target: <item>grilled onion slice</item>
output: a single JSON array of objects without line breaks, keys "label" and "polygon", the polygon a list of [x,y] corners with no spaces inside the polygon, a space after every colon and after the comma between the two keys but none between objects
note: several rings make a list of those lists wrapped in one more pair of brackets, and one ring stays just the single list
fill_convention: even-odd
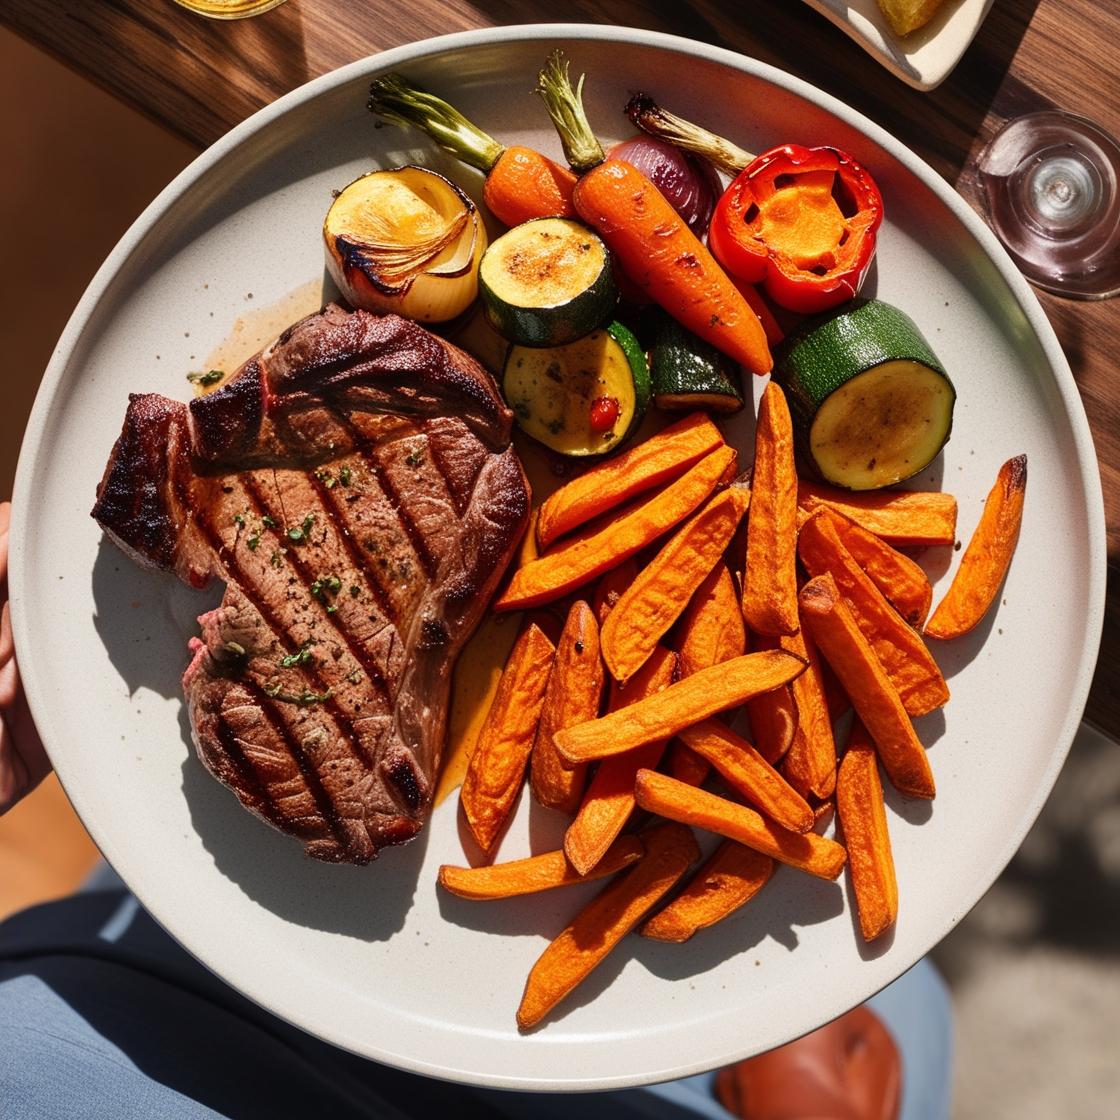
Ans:
[{"label": "grilled onion slice", "polygon": [[393,312],[420,322],[448,321],[464,311],[476,297],[478,262],[487,244],[486,233],[475,205],[459,187],[435,172],[411,165],[399,168],[373,171],[359,178],[340,192],[325,216],[324,231],[328,269],[346,300],[354,307],[380,313]]}]

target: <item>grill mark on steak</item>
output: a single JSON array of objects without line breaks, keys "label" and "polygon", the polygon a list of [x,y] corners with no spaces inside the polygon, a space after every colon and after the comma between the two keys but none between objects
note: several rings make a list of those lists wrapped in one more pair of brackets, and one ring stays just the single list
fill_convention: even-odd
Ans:
[{"label": "grill mark on steak", "polygon": [[347,554],[352,567],[362,575],[367,589],[376,601],[379,613],[390,624],[395,627],[399,622],[391,601],[376,572],[368,566],[361,548],[355,541],[343,508],[334,498],[331,491],[315,478],[312,484],[320,501],[324,515],[332,525]]},{"label": "grill mark on steak", "polygon": [[426,577],[430,580],[436,574],[437,564],[428,547],[427,543],[411,516],[402,505],[399,492],[394,485],[378,454],[380,447],[372,445],[363,434],[344,413],[336,409],[335,413],[344,427],[350,432],[357,452],[373,475],[379,487],[396,510],[398,518],[419,561]]},{"label": "grill mark on steak", "polygon": [[251,807],[278,828],[284,827],[285,819],[271,795],[242,749],[235,734],[223,717],[219,717],[215,722],[215,728],[224,759],[237,772],[240,784],[251,800]]},{"label": "grill mark on steak", "polygon": [[[256,582],[248,577],[232,549],[226,544],[204,508],[196,516],[195,523],[211,543],[212,548],[239,589],[257,613],[281,649],[288,654],[297,654],[302,645],[291,638],[289,629],[278,619],[271,606],[258,592]],[[313,690],[319,694],[327,694],[327,698],[323,703],[345,733],[346,741],[366,769],[373,770],[376,761],[366,749],[350,715],[344,711],[332,692],[334,683],[323,677],[316,662],[307,662],[302,668]],[[363,664],[370,682],[379,686],[383,695],[388,696],[388,690],[383,677]],[[252,484],[247,474],[241,481],[247,493]]]},{"label": "grill mark on steak", "polygon": [[140,564],[172,571],[194,587],[218,577],[228,584],[220,607],[203,614],[184,682],[196,749],[205,766],[263,819],[300,839],[311,856],[364,864],[384,845],[407,841],[420,830],[431,803],[447,723],[452,665],[507,564],[528,521],[528,488],[510,440],[512,420],[491,379],[472,359],[413,323],[333,307],[296,324],[220,389],[187,405],[151,394],[131,397],[123,429],[100,484],[93,514],[109,535]]},{"label": "grill mark on steak", "polygon": [[320,815],[326,824],[340,848],[349,853],[354,847],[334,800],[324,786],[316,769],[311,763],[302,742],[278,710],[278,704],[254,681],[248,679],[241,682],[273,732],[284,744],[296,764]]}]

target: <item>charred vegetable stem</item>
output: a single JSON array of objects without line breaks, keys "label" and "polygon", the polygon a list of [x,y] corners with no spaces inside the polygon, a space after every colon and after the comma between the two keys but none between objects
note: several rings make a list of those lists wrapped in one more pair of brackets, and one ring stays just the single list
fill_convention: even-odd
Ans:
[{"label": "charred vegetable stem", "polygon": [[535,92],[541,96],[560,137],[566,158],[571,168],[581,175],[604,162],[605,154],[588,121],[582,102],[583,74],[574,89],[570,81],[569,65],[560,50],[553,52],[539,74]]},{"label": "charred vegetable stem", "polygon": [[409,83],[395,72],[373,79],[366,108],[387,121],[403,126],[416,126],[427,132],[429,136],[458,159],[487,173],[506,150],[499,142],[479,128],[443,99]]},{"label": "charred vegetable stem", "polygon": [[662,108],[647,94],[639,92],[631,97],[625,108],[625,112],[633,124],[647,134],[670,143],[707,160],[717,168],[733,176],[737,175],[756,157],[727,140]]}]

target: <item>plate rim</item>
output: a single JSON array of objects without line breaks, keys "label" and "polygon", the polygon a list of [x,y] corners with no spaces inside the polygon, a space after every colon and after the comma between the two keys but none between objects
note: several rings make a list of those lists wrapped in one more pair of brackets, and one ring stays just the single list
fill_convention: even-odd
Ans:
[{"label": "plate rim", "polygon": [[[1099,467],[1086,413],[1070,367],[1038,298],[982,220],[934,170],[887,130],[834,96],[781,69],[737,51],[665,33],[610,25],[549,23],[469,30],[404,44],[358,60],[308,81],[250,116],[201,153],[161,191],[123,235],[94,276],[67,323],[44,374],[23,439],[13,495],[9,577],[13,630],[29,706],[46,745],[54,722],[36,670],[30,617],[23,611],[24,593],[33,577],[24,562],[33,520],[21,514],[29,505],[46,423],[58,385],[121,267],[165,213],[221,160],[288,112],[362,76],[439,54],[482,46],[531,41],[612,42],[683,53],[739,71],[790,92],[827,110],[879,145],[947,206],[997,269],[1029,325],[1050,368],[1067,417],[1085,496],[1089,548],[1087,590],[1089,607],[1076,682],[1057,744],[1020,824],[990,861],[999,876],[1022,842],[1048,798],[1070,748],[1088,696],[1103,630],[1107,568],[1105,516]],[[559,1080],[540,1077],[479,1075],[439,1060],[370,1049],[368,1038],[352,1038],[341,1032],[325,1033],[318,1023],[312,1032],[333,1045],[413,1073],[488,1087],[555,1092],[581,1092],[617,1089],[694,1074],[742,1056],[741,1047],[687,1065],[585,1080]],[[99,823],[85,811],[81,788],[70,788],[59,773],[63,787],[92,838],[111,863],[114,846]],[[985,894],[991,883],[974,896],[964,894],[958,907],[930,932],[935,946]],[[305,1023],[268,1005],[267,995],[232,983],[203,955],[184,947],[226,982],[271,1012],[305,1030]],[[899,976],[916,962],[901,957]],[[135,894],[159,922],[139,889]]]}]

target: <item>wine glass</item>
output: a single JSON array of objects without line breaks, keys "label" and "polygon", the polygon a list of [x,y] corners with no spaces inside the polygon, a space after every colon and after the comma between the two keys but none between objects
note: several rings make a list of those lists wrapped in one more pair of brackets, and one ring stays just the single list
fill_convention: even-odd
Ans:
[{"label": "wine glass", "polygon": [[990,224],[1025,276],[1039,287],[1070,298],[1101,299],[1120,294],[1120,143],[1092,121],[1054,108],[1028,114],[1009,120],[980,153],[977,162],[978,179],[984,190]]}]

